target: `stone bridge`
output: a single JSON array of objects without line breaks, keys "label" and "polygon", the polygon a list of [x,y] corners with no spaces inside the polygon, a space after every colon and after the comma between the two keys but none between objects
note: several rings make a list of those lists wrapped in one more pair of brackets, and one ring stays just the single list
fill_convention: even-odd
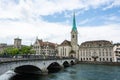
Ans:
[{"label": "stone bridge", "polygon": [[17,60],[2,61],[0,63],[0,75],[4,73],[9,70],[12,70],[17,73],[28,74],[44,74],[56,72],[63,68],[67,67],[76,63],[76,59],[15,59]]}]

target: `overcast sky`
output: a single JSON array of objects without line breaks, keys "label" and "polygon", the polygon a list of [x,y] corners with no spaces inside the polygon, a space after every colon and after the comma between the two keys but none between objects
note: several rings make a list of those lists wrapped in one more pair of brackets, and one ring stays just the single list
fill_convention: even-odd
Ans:
[{"label": "overcast sky", "polygon": [[75,10],[76,16],[76,21],[78,32],[78,36],[79,44],[86,41],[95,40],[107,40],[112,41],[115,43],[120,42],[120,0],[0,0],[0,43],[14,44],[13,43],[14,38],[18,37],[22,39],[22,44],[31,45],[29,44],[34,43],[34,42],[37,36],[38,36],[39,39],[43,39],[44,41],[48,41],[57,43],[61,43],[64,39],[70,40],[70,34],[72,27],[72,23],[73,13]]}]

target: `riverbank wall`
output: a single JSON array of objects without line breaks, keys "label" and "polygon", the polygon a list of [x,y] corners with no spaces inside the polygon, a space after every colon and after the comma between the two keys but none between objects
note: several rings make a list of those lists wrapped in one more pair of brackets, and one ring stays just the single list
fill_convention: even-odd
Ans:
[{"label": "riverbank wall", "polygon": [[116,66],[120,66],[120,62],[99,62],[87,61],[81,61],[83,62],[79,61],[78,64],[90,64],[103,65],[107,65]]}]

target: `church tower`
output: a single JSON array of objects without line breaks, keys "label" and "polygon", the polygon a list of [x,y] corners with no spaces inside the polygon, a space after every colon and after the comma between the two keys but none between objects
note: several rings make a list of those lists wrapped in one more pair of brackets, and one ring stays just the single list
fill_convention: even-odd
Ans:
[{"label": "church tower", "polygon": [[79,51],[78,40],[78,33],[76,25],[75,14],[74,12],[73,17],[73,22],[71,34],[71,44],[72,48],[71,51],[72,53],[73,51],[74,57],[78,59],[79,52],[77,51]]},{"label": "church tower", "polygon": [[78,32],[76,26],[75,13],[73,15],[73,24],[71,34],[71,45],[73,46],[78,45]]},{"label": "church tower", "polygon": [[14,48],[16,48],[20,49],[21,47],[21,39],[17,38],[15,38],[14,41]]}]

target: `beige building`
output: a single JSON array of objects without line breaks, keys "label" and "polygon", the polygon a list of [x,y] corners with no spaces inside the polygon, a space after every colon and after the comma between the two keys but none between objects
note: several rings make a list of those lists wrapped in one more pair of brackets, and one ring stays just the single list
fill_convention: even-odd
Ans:
[{"label": "beige building", "polygon": [[108,62],[114,62],[114,56],[113,49],[113,45],[110,41],[102,40],[97,40],[95,41],[87,41],[82,43],[79,48],[79,61],[93,61]]},{"label": "beige building", "polygon": [[73,26],[71,32],[71,41],[65,40],[58,46],[58,55],[61,57],[74,57],[78,58],[78,53],[79,49],[78,42],[78,32],[76,26],[75,15],[74,13],[73,20]]},{"label": "beige building", "polygon": [[56,56],[57,54],[57,50],[56,52],[57,48],[57,44],[50,42],[44,42],[44,41],[37,38],[34,44],[33,45],[33,50],[37,51],[36,52],[36,55],[41,55],[52,56]]}]

